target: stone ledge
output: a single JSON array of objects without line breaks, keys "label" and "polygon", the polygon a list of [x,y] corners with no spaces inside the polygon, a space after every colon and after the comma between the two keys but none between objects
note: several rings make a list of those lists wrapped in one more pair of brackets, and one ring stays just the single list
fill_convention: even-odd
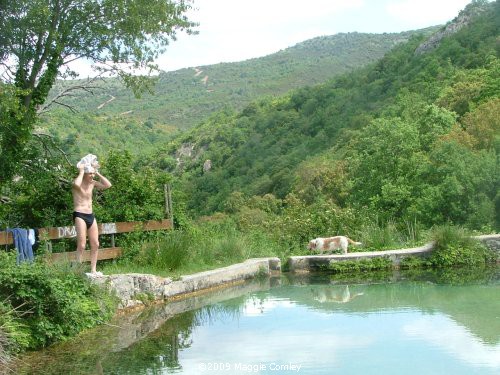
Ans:
[{"label": "stone ledge", "polygon": [[187,295],[197,292],[211,289],[225,285],[229,285],[262,275],[270,275],[281,270],[281,263],[279,258],[255,258],[234,265],[181,277],[179,281],[148,274],[140,274],[136,273],[96,276],[91,277],[91,281],[98,285],[104,286],[115,292],[120,300],[119,309],[131,308],[144,305],[148,302],[159,301]]},{"label": "stone ledge", "polygon": [[[422,246],[413,248],[381,251],[365,252],[359,252],[343,254],[329,255],[319,255],[293,256],[288,259],[288,265],[290,272],[301,273],[305,273],[319,270],[323,267],[328,267],[331,263],[343,261],[356,261],[364,259],[368,259],[378,257],[389,257],[396,269],[400,264],[402,259],[409,256],[416,256],[423,257],[428,256],[433,250],[435,244],[431,242]],[[500,258],[500,234],[491,234],[473,237],[483,242],[489,248],[497,253],[497,263]]]},{"label": "stone ledge", "polygon": [[399,265],[402,259],[409,256],[424,256],[429,254],[433,249],[433,243],[430,243],[423,246],[413,248],[383,251],[359,252],[335,255],[317,255],[299,256],[289,257],[288,264],[290,272],[306,272],[317,271],[323,266],[327,266],[334,262],[347,261],[358,261],[364,259],[369,259],[379,257],[387,257],[392,260],[393,264]]}]

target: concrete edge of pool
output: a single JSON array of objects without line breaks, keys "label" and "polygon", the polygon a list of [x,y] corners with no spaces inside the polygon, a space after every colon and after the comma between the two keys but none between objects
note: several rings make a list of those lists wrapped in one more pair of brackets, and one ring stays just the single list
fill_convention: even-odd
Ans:
[{"label": "concrete edge of pool", "polygon": [[[153,301],[166,301],[174,299],[187,297],[197,293],[201,293],[237,283],[263,275],[279,275],[281,271],[281,260],[276,257],[250,259],[244,262],[217,269],[184,276],[177,280],[146,274],[135,273],[95,276],[90,278],[93,283],[106,287],[114,291],[120,300],[119,308],[120,310],[143,306],[147,303]],[[379,257],[388,257],[397,269],[402,259],[409,256],[427,256],[433,251],[433,243],[429,243],[422,246],[413,248],[367,252],[357,252],[345,254],[292,256],[287,260],[289,271],[296,273],[305,273],[318,270],[323,266],[328,265],[333,262],[358,260]],[[475,236],[497,254],[497,264],[500,259],[500,234]]]}]

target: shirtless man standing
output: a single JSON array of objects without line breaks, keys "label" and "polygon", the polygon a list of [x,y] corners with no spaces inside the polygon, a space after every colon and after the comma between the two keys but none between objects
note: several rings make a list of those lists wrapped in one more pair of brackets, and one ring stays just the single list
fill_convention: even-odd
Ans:
[{"label": "shirtless man standing", "polygon": [[[91,252],[91,274],[97,274],[96,268],[99,244],[98,235],[98,229],[97,222],[92,211],[92,194],[94,187],[100,190],[108,189],[111,185],[108,179],[99,173],[97,169],[91,168],[86,171],[84,165],[80,164],[76,165],[79,169],[79,174],[73,182],[72,191],[74,207],[73,218],[75,225],[77,236],[77,261],[81,264],[83,252],[86,246],[86,238],[88,234]],[[94,180],[96,174],[99,180]]]}]

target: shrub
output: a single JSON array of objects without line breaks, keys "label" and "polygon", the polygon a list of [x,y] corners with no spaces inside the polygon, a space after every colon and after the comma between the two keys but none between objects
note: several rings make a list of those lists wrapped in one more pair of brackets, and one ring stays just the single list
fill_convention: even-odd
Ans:
[{"label": "shrub", "polygon": [[491,263],[495,258],[493,253],[477,240],[472,237],[462,228],[449,225],[445,225],[434,228],[432,237],[435,243],[435,249],[429,260],[432,267],[459,266],[474,266],[483,265],[487,263]]},{"label": "shrub", "polygon": [[[115,301],[103,290],[91,284],[82,274],[71,271],[69,267],[50,265],[38,262],[31,264],[26,263],[19,266],[15,264],[15,254],[0,253],[0,299],[8,299],[9,304],[15,308],[22,307],[24,314],[22,319],[27,335],[24,346],[30,349],[36,349],[77,334],[83,330],[104,322],[110,318],[115,308]],[[14,336],[20,332],[20,326],[14,324],[10,333]]]},{"label": "shrub", "polygon": [[189,261],[190,255],[193,250],[193,235],[187,231],[173,231],[163,238],[147,242],[143,245],[138,255],[135,259],[137,263],[143,266],[149,266],[155,269],[169,271],[176,271],[184,264]]}]

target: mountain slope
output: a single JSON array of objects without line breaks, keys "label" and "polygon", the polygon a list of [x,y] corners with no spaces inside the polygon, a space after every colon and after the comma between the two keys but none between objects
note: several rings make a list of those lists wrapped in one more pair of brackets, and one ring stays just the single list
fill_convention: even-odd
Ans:
[{"label": "mountain slope", "polygon": [[[86,93],[70,99],[66,102],[90,114],[115,115],[127,112],[127,116],[142,119],[150,119],[182,129],[191,127],[212,112],[222,108],[229,102],[236,110],[257,97],[264,95],[277,95],[298,87],[320,83],[332,77],[377,60],[397,44],[405,42],[415,33],[430,33],[435,27],[421,30],[387,34],[373,34],[351,33],[320,37],[305,41],[294,46],[267,56],[234,63],[224,63],[161,73],[153,95],[145,95],[140,99],[136,99],[114,79],[107,79],[102,92],[96,91],[95,96]],[[52,91],[56,93],[61,87],[57,87]],[[59,84],[68,84],[67,80]]]},{"label": "mountain slope", "polygon": [[[477,139],[481,133],[473,128],[484,126],[484,134],[494,134],[498,127],[498,98],[500,94],[498,71],[499,4],[477,1],[470,4],[464,11],[485,7],[466,26],[442,39],[435,48],[424,53],[415,53],[425,38],[415,38],[395,48],[375,64],[314,87],[301,88],[284,97],[263,99],[248,106],[237,114],[219,113],[203,124],[180,136],[154,158],[158,166],[181,174],[182,191],[189,196],[188,205],[195,214],[208,214],[226,209],[231,194],[240,192],[247,197],[270,194],[284,199],[289,193],[306,194],[313,200],[323,196],[346,205],[351,197],[358,197],[351,204],[367,207],[372,205],[385,213],[399,215],[418,212],[424,218],[423,207],[432,203],[436,220],[444,215],[455,219],[465,212],[471,217],[484,208],[483,216],[491,218],[495,193],[494,182],[485,180],[495,175],[494,150],[496,142],[492,135],[487,142]],[[469,201],[467,207],[460,207],[445,198],[452,199],[451,188],[438,185],[447,178],[433,176],[432,168],[446,170],[442,165],[433,165],[429,162],[445,149],[434,149],[434,142],[444,136],[455,138],[467,148],[460,152],[448,150],[451,155],[470,157],[469,162],[454,161],[461,172],[451,179],[457,185],[459,181],[480,181],[479,177],[463,177],[468,173],[486,178],[482,184],[474,187],[454,186],[457,201],[465,204],[471,195],[485,200],[480,202]],[[390,148],[377,150],[375,144],[392,142],[391,147],[404,149],[413,139],[415,143],[407,155],[402,156]],[[205,173],[202,166],[207,159],[211,160],[212,169]],[[475,151],[474,142],[485,143],[484,150]],[[372,134],[371,126],[388,135]],[[451,132],[451,128],[457,119],[461,126]],[[410,203],[415,196],[420,199],[413,208]],[[462,135],[461,131],[469,123],[473,125]],[[422,196],[424,190],[429,194],[436,194],[433,198]],[[379,162],[370,163],[375,154],[379,156]],[[188,148],[190,157],[179,152]],[[417,164],[411,168],[407,166],[412,159]],[[419,166],[428,165],[429,170],[421,171]],[[431,215],[425,219],[430,223],[435,219]],[[401,134],[391,133],[401,127]],[[174,170],[177,157],[181,163]],[[418,171],[426,176],[414,175]],[[372,181],[365,179],[373,174]],[[366,137],[374,142],[363,141]]]}]

